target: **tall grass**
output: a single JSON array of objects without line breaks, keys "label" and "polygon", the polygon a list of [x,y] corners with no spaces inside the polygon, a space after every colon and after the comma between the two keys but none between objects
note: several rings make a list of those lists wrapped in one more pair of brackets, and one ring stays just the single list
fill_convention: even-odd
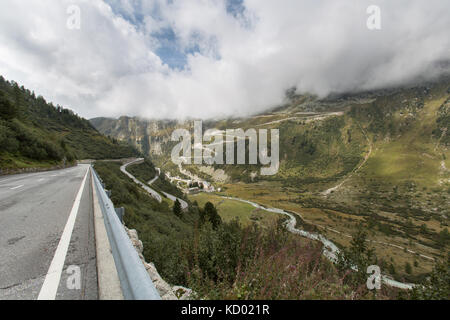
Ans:
[{"label": "tall grass", "polygon": [[204,236],[200,234],[192,247],[194,260],[188,272],[188,285],[197,293],[197,298],[206,299],[278,300],[345,299],[388,299],[387,291],[379,292],[375,295],[367,290],[365,282],[351,285],[346,281],[347,273],[339,273],[335,266],[322,257],[322,245],[284,232],[277,223],[262,232],[253,226],[243,229],[237,250],[222,252],[221,261],[227,261],[232,262],[231,256],[236,252],[237,256],[235,267],[230,269],[218,263],[213,268],[215,272],[211,272],[211,265],[206,265],[202,260],[201,244]]}]

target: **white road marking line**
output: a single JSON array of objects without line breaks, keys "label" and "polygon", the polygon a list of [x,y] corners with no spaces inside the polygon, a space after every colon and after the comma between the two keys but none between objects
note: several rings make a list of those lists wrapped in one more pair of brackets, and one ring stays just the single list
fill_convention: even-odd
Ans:
[{"label": "white road marking line", "polygon": [[39,294],[38,300],[55,300],[66,257],[72,234],[79,208],[84,188],[90,168],[89,166],[84,178],[74,202],[74,203],[62,235],[50,266]]},{"label": "white road marking line", "polygon": [[20,188],[24,186],[25,185],[21,185],[16,187],[10,188],[10,190],[15,190]]}]

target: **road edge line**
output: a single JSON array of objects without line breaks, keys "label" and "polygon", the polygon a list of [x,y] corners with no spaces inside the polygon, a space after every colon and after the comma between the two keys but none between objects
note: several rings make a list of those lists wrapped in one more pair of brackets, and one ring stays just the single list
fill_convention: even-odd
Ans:
[{"label": "road edge line", "polygon": [[82,183],[79,189],[61,237],[42,286],[37,300],[55,300],[57,293],[68,250],[80,205],[82,196],[89,172],[90,172],[90,167],[88,167],[83,179]]}]

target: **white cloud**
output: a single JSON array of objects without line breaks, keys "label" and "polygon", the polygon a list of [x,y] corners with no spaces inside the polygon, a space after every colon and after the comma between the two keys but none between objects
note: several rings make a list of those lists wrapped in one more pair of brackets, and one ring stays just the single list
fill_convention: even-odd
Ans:
[{"label": "white cloud", "polygon": [[[101,0],[61,0],[26,1],[2,0],[0,14],[0,74],[35,90],[54,102],[70,107],[85,117],[132,115],[156,118],[215,117],[245,115],[262,111],[281,102],[287,89],[295,85],[300,92],[309,92],[321,95],[338,92],[378,88],[400,84],[420,76],[426,78],[440,74],[437,63],[450,60],[450,15],[450,3],[446,0],[400,0],[396,1],[332,0],[284,0],[280,1],[245,0],[245,12],[236,16],[227,13],[225,0],[147,0],[109,0],[110,5]],[[170,69],[156,53],[161,43],[155,33],[169,27],[174,31],[177,48],[188,53],[185,70]],[[372,4],[380,5],[382,15],[382,31],[371,31],[366,28],[366,8]],[[71,3],[81,6],[81,31],[66,29],[67,8]]]}]

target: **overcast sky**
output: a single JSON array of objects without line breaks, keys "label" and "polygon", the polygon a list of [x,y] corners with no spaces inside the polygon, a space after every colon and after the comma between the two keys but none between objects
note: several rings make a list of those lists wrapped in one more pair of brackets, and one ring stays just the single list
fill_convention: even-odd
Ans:
[{"label": "overcast sky", "polygon": [[[14,80],[44,96],[48,100],[72,109],[84,117],[129,115],[153,118],[214,118],[228,116],[242,116],[263,111],[282,102],[286,90],[295,86],[300,93],[307,92],[323,96],[332,93],[395,86],[419,77],[428,78],[442,73],[445,62],[450,60],[450,0],[440,0],[219,0],[0,0],[0,74],[9,80]],[[369,30],[366,25],[368,6],[373,4],[381,7],[381,30]],[[67,9],[73,3],[81,9],[81,27],[74,30],[67,28]]]}]

